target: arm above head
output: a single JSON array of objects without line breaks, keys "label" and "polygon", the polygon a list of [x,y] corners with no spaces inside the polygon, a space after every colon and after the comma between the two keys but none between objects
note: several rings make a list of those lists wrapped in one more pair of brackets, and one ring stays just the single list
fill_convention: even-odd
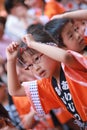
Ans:
[{"label": "arm above head", "polygon": [[[30,34],[24,36],[24,41],[29,47],[34,49],[38,51],[51,58],[54,60],[59,61],[57,62],[62,62],[70,67],[74,67],[73,68],[75,67],[76,68],[77,61],[72,54],[65,50],[58,47],[53,46],[42,43],[39,43],[35,41],[34,40],[32,36],[33,35],[28,35]],[[79,65],[79,69],[80,68],[83,66]]]},{"label": "arm above head", "polygon": [[87,20],[87,9],[83,9],[85,10],[76,10],[71,12],[67,12],[62,14],[53,16],[52,19],[56,19],[56,18],[60,19],[61,18],[67,18],[81,20]]},{"label": "arm above head", "polygon": [[18,80],[17,72],[16,71],[16,63],[17,53],[18,43],[14,42],[12,43],[8,46],[6,50],[7,60],[7,70],[8,84],[8,90],[11,95],[16,96],[24,96],[25,94],[23,86],[22,88],[19,81]]}]

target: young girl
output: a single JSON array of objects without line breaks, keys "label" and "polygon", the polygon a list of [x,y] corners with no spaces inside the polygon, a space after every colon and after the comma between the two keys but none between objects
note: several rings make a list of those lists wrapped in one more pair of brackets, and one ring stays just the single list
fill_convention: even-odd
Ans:
[{"label": "young girl", "polygon": [[[9,91],[12,95],[16,95],[20,96],[25,95],[25,92],[30,99],[32,104],[37,112],[40,114],[38,115],[44,115],[44,114],[49,112],[49,110],[53,108],[57,108],[61,107],[66,111],[70,118],[75,118],[78,120],[77,124],[82,128],[86,128],[86,124],[81,122],[87,120],[86,113],[84,109],[86,109],[87,104],[85,100],[86,96],[85,91],[86,93],[86,87],[83,88],[83,85],[81,85],[77,82],[76,81],[72,82],[72,80],[69,76],[65,75],[64,74],[61,68],[60,60],[61,61],[62,61],[70,67],[75,68],[74,64],[73,63],[77,64],[78,63],[70,53],[68,53],[62,49],[38,43],[36,42],[40,42],[52,45],[54,45],[54,41],[45,31],[41,30],[35,30],[33,33],[34,40],[30,39],[29,40],[29,36],[27,36],[23,39],[27,39],[25,41],[28,45],[30,47],[39,51],[43,52],[44,53],[34,52],[36,51],[29,49],[31,50],[26,49],[19,59],[23,62],[21,62],[27,70],[28,69],[29,69],[34,73],[44,79],[36,81],[28,82],[24,82],[21,87],[18,80],[16,70],[16,61],[18,44],[16,43],[11,44],[7,49],[7,59],[8,79],[8,83]],[[81,72],[85,71],[87,69],[80,64],[78,64],[78,67],[83,70]],[[53,60],[46,56],[47,55],[51,54],[52,59],[53,58],[57,56],[59,56],[55,59],[58,61]],[[84,95],[82,99],[80,99],[83,94],[84,92]],[[50,54],[51,50],[56,50],[54,51]],[[76,87],[74,87],[74,83],[75,82]],[[76,90],[80,87],[79,91]],[[86,82],[86,79],[82,80]],[[28,44],[31,42],[33,44]],[[80,91],[83,91],[82,94]],[[69,61],[67,60],[69,57]],[[25,87],[25,91],[24,93],[24,89]],[[46,54],[46,55],[43,54],[47,53]],[[84,76],[85,77],[86,73]],[[68,87],[69,84],[69,89]]]}]

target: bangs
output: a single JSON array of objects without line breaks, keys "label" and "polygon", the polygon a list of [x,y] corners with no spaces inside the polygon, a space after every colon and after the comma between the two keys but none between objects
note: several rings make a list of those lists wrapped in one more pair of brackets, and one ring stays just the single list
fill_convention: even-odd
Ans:
[{"label": "bangs", "polygon": [[29,48],[27,48],[26,51],[30,56],[32,56],[38,53],[39,53],[39,52],[33,49]]}]

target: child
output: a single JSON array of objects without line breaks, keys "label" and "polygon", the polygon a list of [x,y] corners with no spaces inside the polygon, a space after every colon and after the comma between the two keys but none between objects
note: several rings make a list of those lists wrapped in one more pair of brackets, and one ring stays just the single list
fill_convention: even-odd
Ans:
[{"label": "child", "polygon": [[[18,44],[16,43],[12,43],[7,49],[7,59],[8,77],[8,83],[9,91],[12,95],[16,95],[20,96],[25,95],[24,88],[28,96],[28,98],[30,94],[30,98],[36,110],[40,115],[44,115],[44,110],[47,114],[51,108],[57,108],[61,107],[66,110],[67,114],[68,113],[71,118],[75,116],[77,118],[75,119],[86,121],[86,117],[83,108],[82,110],[82,105],[84,106],[85,103],[80,102],[80,100],[77,102],[78,97],[76,93],[74,95],[74,91],[72,90],[73,86],[69,80],[69,78],[67,77],[70,88],[70,92],[72,93],[72,97],[74,101],[74,103],[73,102],[71,99],[71,94],[67,92],[69,94],[67,95],[65,91],[65,95],[69,96],[68,98],[66,97],[65,99],[63,95],[60,96],[61,92],[61,88],[59,89],[54,85],[55,83],[57,87],[57,85],[55,81],[56,77],[57,81],[57,82],[63,84],[68,91],[66,80],[61,78],[63,73],[62,71],[60,74],[60,62],[58,62],[54,60],[51,59],[45,55],[41,53],[36,52],[33,50],[31,51],[27,49],[23,54],[20,58],[22,61],[22,62],[26,69],[30,69],[32,72],[41,77],[45,77],[44,79],[36,81],[23,83],[21,87],[18,81],[17,75],[16,73],[16,69],[15,64],[16,66],[16,60]],[[53,40],[45,31],[41,30],[35,30],[35,32],[33,32],[33,36],[36,41],[38,42],[47,43],[53,45]],[[45,46],[37,43],[36,44],[33,40],[31,47],[35,49],[39,48],[39,51],[43,51],[43,48],[41,47],[40,49],[40,46]],[[63,50],[55,47],[52,47],[52,50],[53,49],[55,48],[57,51],[58,54],[58,49],[61,50],[61,54],[67,54],[66,51]],[[68,103],[67,107],[65,106],[63,102],[67,103],[66,102],[66,98],[70,100],[70,103]],[[78,66],[82,68],[84,70],[83,66],[78,64]],[[83,126],[80,127],[86,127],[83,122]],[[70,59],[72,56],[72,60],[73,59],[72,55],[70,55]],[[70,114],[67,110],[67,109],[71,112]],[[71,63],[67,63],[70,65],[71,67]],[[55,93],[57,92],[59,95],[59,96]],[[47,47],[49,46],[48,45],[44,45]],[[64,58],[65,57],[62,57],[62,61]],[[63,83],[62,79],[63,80],[65,81]],[[78,105],[78,104],[80,104],[79,108]],[[44,51],[46,51],[46,49],[45,47],[45,49]],[[27,56],[27,52],[29,53]],[[51,48],[51,47],[50,45],[49,48]],[[48,53],[46,52],[47,54],[48,56]],[[75,61],[74,61],[74,62],[78,63]],[[54,78],[51,77],[54,76]],[[80,94],[80,92],[77,93]],[[73,104],[75,103],[75,106]],[[74,112],[71,111],[75,110],[74,111]],[[29,41],[28,44],[29,46]],[[49,77],[51,78],[46,78]],[[34,85],[33,87],[31,86]],[[45,97],[44,95],[45,92]],[[69,108],[71,107],[72,109]],[[34,47],[35,44],[35,48]],[[61,55],[60,56],[61,59]],[[25,58],[26,56],[26,60]],[[10,79],[11,77],[11,81]],[[76,89],[75,91],[77,91]],[[61,96],[61,100],[60,98]],[[76,106],[76,108],[74,107]],[[49,63],[51,64],[48,64]],[[61,79],[61,82],[60,80]],[[70,80],[71,81],[71,78]],[[36,95],[33,95],[34,94]],[[83,101],[83,98],[82,99]]]}]

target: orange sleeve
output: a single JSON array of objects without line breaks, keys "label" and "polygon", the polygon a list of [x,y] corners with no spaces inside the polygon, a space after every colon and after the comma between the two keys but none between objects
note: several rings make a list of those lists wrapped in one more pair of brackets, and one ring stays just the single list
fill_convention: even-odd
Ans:
[{"label": "orange sleeve", "polygon": [[[50,110],[55,109],[62,107],[66,112],[67,110],[65,106],[62,102],[60,98],[59,99],[55,92],[51,84],[51,79],[49,78],[50,79],[45,78],[47,79],[38,80],[25,83],[23,85],[25,89],[26,94],[28,97],[31,103],[31,104],[35,110],[37,112],[38,116],[43,116],[48,113],[49,113]],[[69,115],[69,112],[67,112],[68,116],[66,117],[67,119],[65,120],[67,120],[72,117],[70,113]]]},{"label": "orange sleeve", "polygon": [[65,12],[65,9],[62,5],[55,1],[50,1],[52,2],[48,2],[45,6],[45,9],[44,14],[48,16],[50,18],[55,15],[60,14]]},{"label": "orange sleeve", "polygon": [[28,97],[31,103],[31,104],[39,116],[44,116],[46,112],[47,114],[51,109],[55,108],[59,108],[60,107],[59,103],[60,105],[60,101],[59,101],[57,96],[54,91],[49,81],[49,79],[43,79],[39,81],[35,80],[37,81],[33,81],[21,84],[24,86],[26,94]]},{"label": "orange sleeve", "polygon": [[64,110],[65,109],[59,108],[59,110],[56,114],[58,118],[62,125],[63,124],[64,124],[72,118],[72,117],[69,112]]},{"label": "orange sleeve", "polygon": [[19,115],[23,115],[29,113],[30,109],[31,106],[27,97],[12,97],[13,99],[13,101],[19,113]]},{"label": "orange sleeve", "polygon": [[49,79],[44,79],[38,82],[38,90],[40,98],[41,103],[45,112],[45,113],[49,113],[50,110],[55,108],[59,108],[61,106],[59,105],[60,103],[56,94],[54,91],[54,90],[51,84],[51,80]]}]

